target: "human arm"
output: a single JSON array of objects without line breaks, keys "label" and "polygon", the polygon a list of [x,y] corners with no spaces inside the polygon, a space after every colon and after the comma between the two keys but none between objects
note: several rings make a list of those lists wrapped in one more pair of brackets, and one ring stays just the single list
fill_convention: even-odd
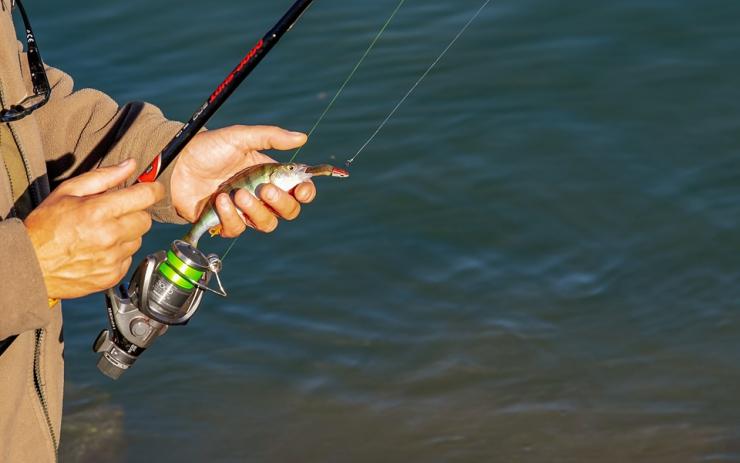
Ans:
[{"label": "human arm", "polygon": [[164,189],[159,183],[139,184],[130,187],[113,190],[136,171],[136,163],[130,160],[117,166],[97,169],[62,183],[50,196],[25,219],[25,227],[35,252],[48,297],[54,299],[68,299],[84,296],[115,286],[130,268],[132,256],[141,246],[142,236],[151,228],[151,218],[145,210],[163,197]]},{"label": "human arm", "polygon": [[[90,89],[74,90],[73,81],[68,75],[54,68],[46,68],[53,91],[49,104],[37,111],[52,186],[95,167],[114,165],[124,159],[137,159],[142,170],[180,129],[182,124],[166,120],[158,108],[146,103],[130,103],[120,107],[104,93]],[[165,187],[165,199],[149,210],[155,219],[175,223],[194,222],[204,199],[210,196],[222,182],[249,165],[274,161],[257,150],[297,148],[307,141],[305,135],[270,127],[233,126],[217,131],[201,132],[188,144],[179,158],[159,176],[159,180]],[[233,200],[227,197],[219,198],[217,210],[224,226],[222,235],[229,238],[239,235],[248,225],[263,232],[271,232],[277,225],[277,217],[292,220],[300,213],[300,204],[312,201],[316,194],[314,184],[307,182],[288,194],[269,185],[260,192],[260,201],[253,201],[242,192]],[[241,218],[236,207],[246,215],[247,225]],[[130,185],[136,179],[133,175],[124,185]]]},{"label": "human arm", "polygon": [[0,270],[0,340],[30,330],[43,327],[48,323],[50,315],[48,299],[68,299],[84,296],[112,287],[124,276],[130,265],[132,256],[141,246],[141,236],[151,228],[151,218],[145,210],[163,197],[164,189],[160,184],[142,184],[112,191],[136,171],[136,163],[131,161],[122,165],[94,170],[63,183],[23,221],[12,219],[0,221],[0,250],[4,258]]},{"label": "human arm", "polygon": [[[92,89],[75,90],[72,78],[60,70],[47,66],[46,70],[52,90],[51,98],[45,106],[33,113],[39,126],[52,189],[64,181],[96,168],[116,165],[128,158],[136,160],[140,170],[144,169],[181,127],[181,123],[167,120],[159,109],[149,103],[135,102],[120,106],[106,94]],[[161,174],[160,181],[167,190],[164,199],[149,210],[156,220],[178,223],[186,222],[172,209],[168,190],[172,167]],[[135,172],[124,182],[124,186],[131,186],[139,172]]]}]

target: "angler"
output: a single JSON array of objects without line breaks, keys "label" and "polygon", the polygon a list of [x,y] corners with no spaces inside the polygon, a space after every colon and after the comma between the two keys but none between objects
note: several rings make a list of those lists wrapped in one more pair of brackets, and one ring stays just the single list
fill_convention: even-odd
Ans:
[{"label": "angler", "polygon": [[[292,150],[304,144],[307,136],[277,128],[237,126],[199,133],[205,122],[278,40],[272,40],[250,59],[212,103],[202,108],[201,117],[187,126],[167,120],[155,106],[139,103],[119,105],[103,93],[94,90],[76,91],[70,76],[42,62],[39,44],[20,0],[0,0],[0,178],[0,252],[4,263],[0,271],[0,462],[55,462],[59,445],[63,388],[62,300],[99,292],[116,285],[125,274],[153,219],[181,224],[197,220],[201,206],[223,182],[249,166],[273,161],[258,151],[267,149]],[[310,202],[316,194],[315,187],[307,181],[288,193],[270,184],[260,190],[260,200],[237,204],[226,198],[215,207],[226,236],[238,236],[244,229],[242,214],[259,230],[272,230],[278,217],[294,218],[301,202]],[[311,1],[300,1],[279,24],[285,32]],[[158,183],[135,183],[137,173],[155,159],[144,180],[160,179]],[[25,27],[18,36],[14,28],[12,16],[18,14]],[[18,51],[17,36],[25,43],[25,51]]]}]

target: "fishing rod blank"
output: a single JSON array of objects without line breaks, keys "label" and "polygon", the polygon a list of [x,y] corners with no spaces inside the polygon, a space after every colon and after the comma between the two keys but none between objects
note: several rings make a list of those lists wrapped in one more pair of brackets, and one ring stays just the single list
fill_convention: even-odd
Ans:
[{"label": "fishing rod blank", "polygon": [[206,102],[192,115],[190,119],[165,147],[161,152],[138,178],[136,182],[153,182],[168,167],[187,144],[207,122],[279,41],[292,27],[311,4],[313,0],[297,0],[280,20],[250,51],[210,96]]}]

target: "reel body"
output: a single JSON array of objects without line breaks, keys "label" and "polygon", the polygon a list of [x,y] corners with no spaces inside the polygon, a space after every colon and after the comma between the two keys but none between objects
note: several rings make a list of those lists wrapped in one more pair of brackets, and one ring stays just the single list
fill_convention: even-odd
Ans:
[{"label": "reel body", "polygon": [[[214,254],[206,255],[186,242],[177,240],[173,243],[170,250],[151,254],[139,265],[128,284],[110,289],[105,293],[109,325],[108,329],[101,332],[93,346],[94,351],[101,354],[98,361],[98,367],[101,372],[112,379],[117,379],[135,363],[139,356],[173,325],[185,325],[196,314],[205,292],[210,291],[222,296],[226,296],[218,274],[221,269],[221,260]],[[214,275],[218,283],[218,290],[211,289],[208,285]]]}]

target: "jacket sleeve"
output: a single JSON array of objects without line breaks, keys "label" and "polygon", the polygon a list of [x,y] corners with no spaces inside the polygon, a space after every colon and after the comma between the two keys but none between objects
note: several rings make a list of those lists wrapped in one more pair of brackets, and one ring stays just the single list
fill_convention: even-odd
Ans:
[{"label": "jacket sleeve", "polygon": [[[149,103],[135,102],[120,106],[106,94],[92,89],[74,90],[73,81],[70,76],[55,68],[47,67],[47,73],[52,90],[51,98],[47,104],[34,113],[39,124],[46,160],[48,173],[52,188],[65,180],[95,168],[118,164],[128,158],[137,159],[139,171],[143,170],[181,128],[183,124],[167,120],[159,109]],[[174,162],[158,179],[167,189],[166,198],[149,210],[156,220],[173,223],[186,223],[177,214],[171,204],[170,180]],[[132,184],[136,178],[130,178],[126,185]]]},{"label": "jacket sleeve", "polygon": [[0,341],[29,330],[41,328],[49,323],[51,312],[48,303],[47,292],[40,267],[33,247],[24,225],[19,219],[8,219],[0,223],[0,252],[3,257],[3,261],[11,264],[0,266]]}]

